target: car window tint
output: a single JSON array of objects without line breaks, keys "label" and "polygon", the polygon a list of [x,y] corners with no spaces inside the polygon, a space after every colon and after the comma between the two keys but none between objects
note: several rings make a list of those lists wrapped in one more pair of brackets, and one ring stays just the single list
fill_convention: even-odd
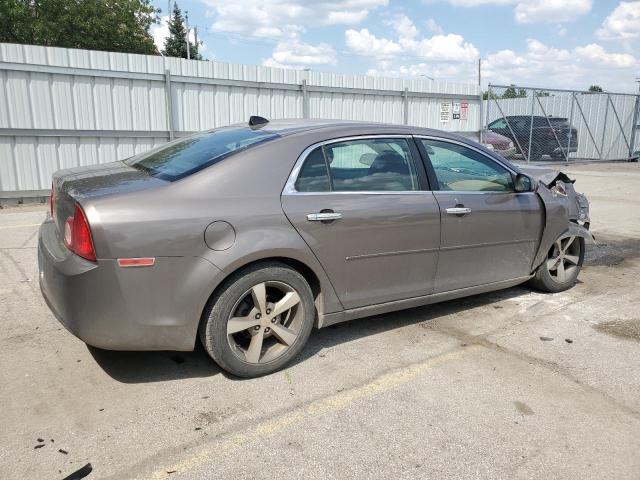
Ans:
[{"label": "car window tint", "polygon": [[201,133],[177,140],[125,160],[125,163],[139,169],[144,170],[156,177],[171,181],[187,176],[215,163],[232,154],[262,142],[277,138],[279,135],[246,127],[230,127]]},{"label": "car window tint", "polygon": [[419,189],[417,175],[407,140],[398,138],[374,138],[333,143],[325,146],[325,154],[329,165],[332,183],[334,191],[413,191]]},{"label": "car window tint", "polygon": [[308,155],[302,168],[301,169],[295,184],[296,191],[303,192],[322,192],[330,190],[330,186],[326,163],[322,149],[322,147],[318,147]]},{"label": "car window tint", "polygon": [[507,125],[505,120],[503,119],[499,119],[490,124],[488,128],[493,129],[502,129],[507,128]]},{"label": "car window tint", "polygon": [[478,152],[469,148],[456,144],[433,140],[421,140],[428,152],[429,159],[434,169],[440,190],[451,191],[491,191],[502,192],[513,191],[513,180],[509,171],[497,163]]}]

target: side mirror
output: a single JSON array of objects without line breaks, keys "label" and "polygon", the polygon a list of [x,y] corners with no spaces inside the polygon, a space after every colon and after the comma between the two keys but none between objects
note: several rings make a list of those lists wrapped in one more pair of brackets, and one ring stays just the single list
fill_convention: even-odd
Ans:
[{"label": "side mirror", "polygon": [[520,173],[516,175],[515,184],[515,192],[527,192],[535,190],[534,185],[535,185],[533,179],[525,174]]}]

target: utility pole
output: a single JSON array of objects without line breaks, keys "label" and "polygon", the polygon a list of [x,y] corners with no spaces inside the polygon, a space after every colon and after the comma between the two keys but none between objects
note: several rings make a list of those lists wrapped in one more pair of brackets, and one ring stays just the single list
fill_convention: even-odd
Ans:
[{"label": "utility pole", "polygon": [[189,59],[190,61],[190,53],[189,34],[188,14],[188,11],[185,11],[185,16],[186,36],[187,56],[188,61]]},{"label": "utility pole", "polygon": [[[478,79],[479,93],[478,116],[478,134],[479,142],[483,144],[483,127],[482,123],[483,115],[483,94],[481,86],[481,57],[478,60]],[[488,101],[487,106],[488,108]]]}]

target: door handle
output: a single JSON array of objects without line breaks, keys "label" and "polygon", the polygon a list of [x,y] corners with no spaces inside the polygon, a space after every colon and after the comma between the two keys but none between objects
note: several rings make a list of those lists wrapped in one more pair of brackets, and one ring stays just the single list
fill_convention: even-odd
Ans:
[{"label": "door handle", "polygon": [[466,207],[454,207],[452,208],[447,208],[446,210],[447,214],[456,215],[463,215],[471,213],[471,209]]},{"label": "door handle", "polygon": [[338,220],[342,218],[342,214],[335,212],[323,212],[319,213],[313,213],[307,215],[307,221],[331,221]]}]

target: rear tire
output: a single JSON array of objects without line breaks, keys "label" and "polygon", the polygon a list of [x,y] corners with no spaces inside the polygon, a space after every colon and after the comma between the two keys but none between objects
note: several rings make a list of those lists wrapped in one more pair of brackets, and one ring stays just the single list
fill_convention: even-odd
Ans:
[{"label": "rear tire", "polygon": [[311,332],[315,316],[315,309],[312,291],[305,279],[300,273],[281,263],[271,262],[250,267],[232,275],[211,299],[206,307],[199,330],[199,336],[207,352],[220,367],[236,376],[250,378],[265,375],[279,370],[293,359],[303,348]]},{"label": "rear tire", "polygon": [[530,286],[536,289],[544,292],[555,293],[567,290],[574,285],[581,270],[584,258],[585,248],[585,242],[583,237],[567,237],[557,240],[551,248],[542,264],[537,269],[534,276],[529,282]]},{"label": "rear tire", "polygon": [[531,148],[529,159],[531,161],[539,161],[542,159],[543,153],[542,147],[538,144],[537,143],[533,143],[530,148]]}]

